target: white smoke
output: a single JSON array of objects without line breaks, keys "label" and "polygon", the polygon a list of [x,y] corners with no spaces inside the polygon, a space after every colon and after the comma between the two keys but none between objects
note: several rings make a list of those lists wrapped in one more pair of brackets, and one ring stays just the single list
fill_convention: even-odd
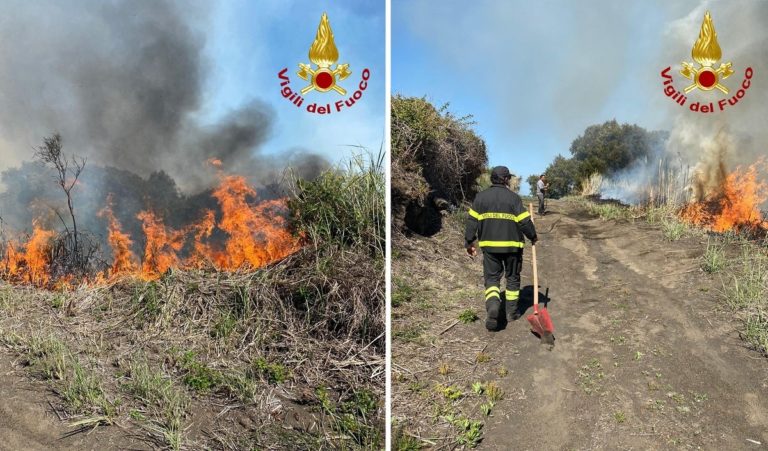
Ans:
[{"label": "white smoke", "polygon": [[[678,202],[700,200],[719,186],[727,173],[739,166],[750,165],[768,152],[768,128],[763,124],[768,114],[768,90],[764,89],[768,74],[768,29],[764,25],[768,19],[768,2],[741,1],[725,2],[704,1],[686,11],[675,3],[666,6],[682,14],[666,26],[664,51],[658,60],[671,67],[675,87],[679,90],[690,82],[679,74],[680,61],[691,61],[690,50],[697,37],[705,12],[711,12],[722,53],[722,62],[732,61],[734,74],[721,82],[731,90],[727,96],[718,91],[702,92],[696,90],[690,93],[685,106],[681,107],[665,97],[659,105],[663,105],[668,116],[670,136],[664,151],[646,161],[640,161],[604,182],[601,192],[604,197],[612,197],[628,203],[643,202],[665,190]],[[708,103],[712,101],[717,109],[717,100],[732,97],[740,87],[748,67],[754,69],[751,84],[744,97],[735,105],[727,105],[725,111],[702,113],[690,111],[689,106],[694,102]]]}]

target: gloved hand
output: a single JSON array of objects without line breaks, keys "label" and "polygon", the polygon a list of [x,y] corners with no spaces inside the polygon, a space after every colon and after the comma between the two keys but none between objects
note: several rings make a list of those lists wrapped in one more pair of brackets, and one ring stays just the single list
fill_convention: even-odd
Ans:
[{"label": "gloved hand", "polygon": [[466,250],[469,256],[474,257],[477,255],[477,251],[474,245],[471,245],[467,247]]}]

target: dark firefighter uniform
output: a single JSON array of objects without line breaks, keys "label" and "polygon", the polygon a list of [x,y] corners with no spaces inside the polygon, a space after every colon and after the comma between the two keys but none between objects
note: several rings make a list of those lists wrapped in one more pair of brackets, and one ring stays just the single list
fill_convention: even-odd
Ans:
[{"label": "dark firefighter uniform", "polygon": [[497,167],[492,170],[491,179],[493,185],[477,195],[469,212],[465,235],[465,245],[469,250],[473,245],[475,240],[479,240],[479,246],[483,252],[486,309],[489,315],[485,326],[489,329],[496,329],[499,314],[501,291],[500,284],[502,273],[506,276],[506,284],[505,299],[513,303],[506,309],[510,318],[516,308],[520,293],[520,275],[522,267],[524,240],[524,235],[535,244],[537,236],[533,223],[519,196],[506,187],[511,175],[506,167]]}]

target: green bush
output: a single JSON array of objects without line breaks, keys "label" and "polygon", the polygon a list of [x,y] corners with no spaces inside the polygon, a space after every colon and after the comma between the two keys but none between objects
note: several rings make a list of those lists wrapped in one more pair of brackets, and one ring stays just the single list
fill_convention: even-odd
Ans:
[{"label": "green bush", "polygon": [[299,232],[304,233],[310,241],[316,244],[331,244],[368,249],[374,257],[383,258],[385,247],[385,187],[384,156],[383,152],[376,157],[370,157],[367,161],[359,156],[351,160],[346,167],[328,170],[313,180],[295,180],[295,196],[289,203],[293,223]]},{"label": "green bush", "polygon": [[392,99],[391,115],[392,119],[392,206],[396,216],[403,213],[406,205],[417,204],[423,207],[429,194],[445,199],[453,204],[472,199],[477,188],[476,181],[487,169],[487,156],[486,143],[471,129],[474,124],[471,116],[458,117],[449,112],[447,104],[437,108],[424,98],[395,95]]}]

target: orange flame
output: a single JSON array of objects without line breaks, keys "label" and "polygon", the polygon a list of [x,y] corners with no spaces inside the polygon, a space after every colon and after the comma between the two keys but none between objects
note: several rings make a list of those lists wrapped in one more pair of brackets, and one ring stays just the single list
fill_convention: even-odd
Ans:
[{"label": "orange flame", "polygon": [[[111,195],[107,200],[107,205],[97,214],[107,219],[107,242],[112,252],[113,260],[108,273],[98,273],[90,280],[80,282],[100,283],[121,275],[128,275],[148,280],[157,279],[170,268],[196,268],[213,267],[218,270],[255,269],[286,257],[300,249],[301,238],[291,235],[284,217],[288,207],[284,199],[273,200],[255,203],[257,192],[241,176],[222,176],[220,184],[212,193],[219,205],[221,217],[217,222],[215,211],[205,210],[199,220],[178,230],[166,226],[162,218],[152,211],[142,211],[136,217],[141,221],[145,244],[141,263],[132,251],[133,241],[128,233],[122,231],[121,224],[114,215]],[[41,228],[35,224],[33,233],[23,246],[13,241],[0,250],[4,256],[4,267],[0,269],[0,275],[9,280],[29,283],[37,286],[65,288],[76,282],[71,275],[57,276],[53,281],[50,271],[50,251],[55,232]]]},{"label": "orange flame", "polygon": [[222,161],[221,160],[217,158],[212,157],[207,160],[206,159],[206,163],[214,167],[219,168],[223,165]]},{"label": "orange flame", "polygon": [[680,213],[681,218],[690,223],[717,232],[746,230],[768,229],[768,222],[762,216],[760,207],[768,198],[768,185],[758,180],[758,167],[764,164],[761,161],[750,166],[745,170],[738,168],[729,174],[715,191],[708,194],[704,200],[691,203],[684,207]]},{"label": "orange flame", "polygon": [[229,235],[224,252],[217,260],[218,266],[226,268],[236,268],[246,265],[253,267],[259,267],[284,255],[288,255],[298,249],[298,244],[285,227],[285,221],[279,214],[285,207],[284,201],[278,200],[264,202],[252,208],[248,204],[246,198],[255,196],[256,192],[248,185],[243,177],[229,176],[223,179],[219,187],[212,194],[219,202],[222,212],[222,218],[219,227]]},{"label": "orange flame", "polygon": [[163,273],[172,267],[178,267],[180,262],[178,255],[184,244],[184,232],[169,230],[163,223],[153,212],[147,211],[142,211],[136,216],[143,222],[142,227],[146,240],[142,270],[143,275],[148,276],[156,276]]},{"label": "orange flame", "polygon": [[16,243],[10,242],[5,250],[5,275],[12,280],[19,280],[41,286],[47,285],[50,280],[48,269],[50,258],[51,242],[55,232],[42,228],[36,222],[33,226],[33,233],[25,244],[21,247]]},{"label": "orange flame", "polygon": [[98,214],[98,216],[107,218],[109,222],[108,227],[108,243],[112,250],[113,254],[113,263],[111,267],[111,273],[116,274],[124,272],[134,272],[137,268],[131,248],[133,243],[129,235],[121,231],[121,224],[114,215],[112,208],[112,195],[108,195],[107,204]]}]

